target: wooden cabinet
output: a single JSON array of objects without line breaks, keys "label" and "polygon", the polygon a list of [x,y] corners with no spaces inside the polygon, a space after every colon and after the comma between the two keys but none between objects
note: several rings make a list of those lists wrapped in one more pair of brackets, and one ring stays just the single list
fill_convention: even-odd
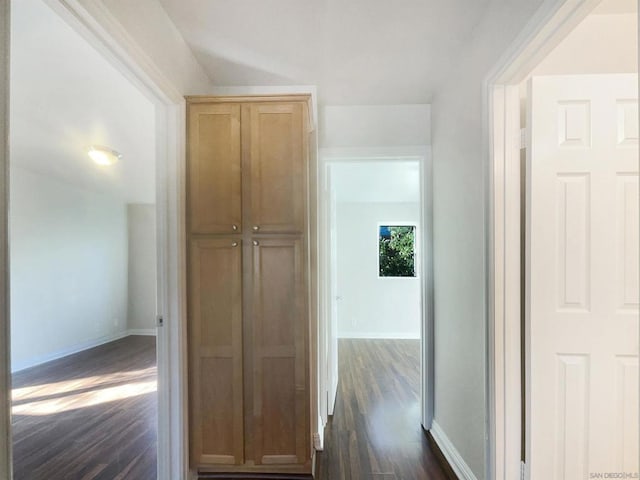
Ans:
[{"label": "wooden cabinet", "polygon": [[190,380],[192,461],[197,464],[241,464],[244,460],[242,303],[242,269],[240,240],[230,238],[192,239],[190,247],[189,309],[190,351]]},{"label": "wooden cabinet", "polygon": [[198,104],[189,106],[188,121],[188,203],[187,214],[191,234],[219,234],[239,232],[242,224],[241,179],[241,162],[240,105],[228,104]]},{"label": "wooden cabinet", "polygon": [[201,472],[311,474],[311,439],[312,397],[311,380],[309,291],[308,172],[308,108],[305,96],[281,98],[188,98],[187,194],[188,278],[188,313],[190,456],[192,468]]},{"label": "wooden cabinet", "polygon": [[253,344],[254,367],[253,380],[254,402],[254,458],[256,464],[303,464],[306,459],[308,436],[306,431],[307,419],[308,390],[306,370],[306,313],[304,264],[302,242],[300,238],[266,238],[254,241],[252,270]]},{"label": "wooden cabinet", "polygon": [[305,201],[304,174],[305,164],[302,160],[305,154],[303,133],[303,104],[297,103],[285,104],[256,104],[246,105],[243,110],[243,119],[247,119],[244,125],[243,146],[249,159],[250,177],[249,195],[250,207],[246,217],[253,231],[264,233],[303,233]]}]

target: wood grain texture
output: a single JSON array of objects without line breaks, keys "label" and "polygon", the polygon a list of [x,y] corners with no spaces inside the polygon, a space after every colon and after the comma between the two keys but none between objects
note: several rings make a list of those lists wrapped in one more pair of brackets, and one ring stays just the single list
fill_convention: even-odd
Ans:
[{"label": "wood grain texture", "polygon": [[242,251],[240,238],[206,238],[193,239],[190,248],[189,302],[190,320],[188,327],[190,360],[191,365],[189,381],[191,456],[192,464],[239,464],[244,463],[243,386],[242,303]]},{"label": "wood grain texture", "polygon": [[416,340],[363,340],[339,339],[339,385],[335,411],[325,431],[325,451],[318,452],[316,480],[448,480],[420,424],[420,342]]},{"label": "wood grain texture", "polygon": [[252,307],[254,368],[253,373],[254,410],[253,415],[254,428],[253,432],[254,460],[256,464],[304,464],[310,456],[309,448],[308,395],[308,367],[306,342],[308,333],[306,302],[306,284],[302,240],[297,237],[275,238],[271,236],[256,238],[253,243],[253,303]]},{"label": "wood grain texture", "polygon": [[218,104],[231,103],[271,103],[294,102],[302,102],[309,103],[311,98],[310,94],[283,94],[281,95],[253,95],[231,96],[204,96],[198,95],[186,96],[185,98],[189,104],[214,103]]},{"label": "wood grain texture", "polygon": [[187,192],[188,202],[187,217],[191,233],[208,234],[222,234],[239,233],[241,228],[241,178],[240,105],[222,104],[209,105],[190,105],[188,117],[188,144],[187,155],[188,185]]},{"label": "wood grain texture", "polygon": [[[305,166],[307,162],[304,146],[307,135],[303,117],[304,103],[288,103],[286,104],[251,104],[243,113],[242,122],[249,122],[248,135],[243,137],[243,148],[249,155],[251,181],[250,188],[250,211],[244,210],[245,222],[256,233],[295,233],[300,234],[305,231],[306,193]],[[245,119],[245,112],[249,113],[250,117]]]},{"label": "wood grain texture", "polygon": [[[203,129],[200,123],[208,121],[206,116],[193,112],[239,112],[240,164],[240,193],[217,203],[220,212],[203,210],[197,216],[207,217],[211,226],[219,223],[216,217],[235,218],[230,212],[240,209],[242,225],[230,234],[223,229],[198,229],[193,224],[186,226],[189,245],[188,325],[189,335],[190,456],[191,466],[200,472],[297,475],[311,473],[311,419],[316,416],[316,406],[311,393],[311,378],[315,383],[316,367],[309,355],[311,338],[310,325],[308,206],[308,96],[280,96],[236,98],[188,98],[190,151],[212,150],[215,145],[236,144],[236,132],[223,122]],[[205,265],[201,245],[228,240],[238,243],[239,267],[231,271],[222,265],[210,268],[210,274],[203,276]],[[219,359],[242,358],[241,366],[228,375],[230,364],[204,365],[202,351],[196,352],[205,336],[223,343],[205,348]],[[198,187],[210,197],[221,188],[212,172],[210,182],[197,173],[187,188]],[[233,427],[234,456],[230,455],[228,431],[232,418],[239,418],[242,411],[242,417]],[[239,333],[230,345],[228,326],[231,318]],[[210,449],[219,452],[203,456],[206,436]],[[238,275],[240,287],[229,291],[228,283],[231,279],[237,287]],[[199,162],[197,155],[189,154],[188,163]],[[213,144],[202,150],[198,144]],[[187,204],[188,211],[195,207],[192,202]],[[203,322],[204,311],[209,317]],[[233,387],[223,388],[231,382]]]},{"label": "wood grain texture", "polygon": [[430,431],[426,433],[429,444],[430,445],[440,465],[448,480],[458,480],[458,478],[450,464],[448,462],[444,454],[438,445],[436,441],[432,435]]},{"label": "wood grain texture", "polygon": [[13,460],[15,480],[49,480],[54,479],[87,480],[155,480],[157,452],[157,382],[155,337],[131,336],[20,372],[13,375]]},{"label": "wood grain texture", "polygon": [[275,473],[271,474],[259,473],[204,473],[199,475],[198,479],[201,480],[209,479],[224,480],[312,480],[313,478],[311,474],[287,474]]}]

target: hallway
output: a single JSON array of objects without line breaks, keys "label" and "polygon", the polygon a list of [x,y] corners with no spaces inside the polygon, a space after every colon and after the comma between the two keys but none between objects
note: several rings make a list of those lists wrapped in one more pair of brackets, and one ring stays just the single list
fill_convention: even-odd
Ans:
[{"label": "hallway", "polygon": [[339,386],[334,414],[325,431],[325,449],[318,457],[318,479],[325,480],[416,480],[420,479],[443,480],[447,479],[420,425],[420,345],[418,340],[371,340],[339,339]]}]

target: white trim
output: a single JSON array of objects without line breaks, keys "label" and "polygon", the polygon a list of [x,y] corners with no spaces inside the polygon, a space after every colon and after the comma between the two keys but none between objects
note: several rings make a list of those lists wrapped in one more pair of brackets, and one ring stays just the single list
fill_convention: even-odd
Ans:
[{"label": "white trim", "polygon": [[170,80],[166,78],[152,60],[102,2],[79,0],[43,0],[51,7],[109,61],[114,65],[114,67],[154,102],[159,102],[165,105],[176,104],[183,100],[183,96]]},{"label": "white trim", "polygon": [[18,362],[12,364],[12,373],[16,373],[51,361],[59,359],[121,339],[130,335],[129,331],[123,331],[93,339],[78,343],[72,346],[43,355],[37,356],[24,361]]},{"label": "white trim", "polygon": [[157,336],[157,329],[155,328],[152,328],[148,329],[128,329],[126,333],[127,333],[128,336]]},{"label": "white trim", "polygon": [[477,480],[473,473],[453,444],[447,436],[444,431],[434,419],[430,431],[432,436],[445,458],[456,475],[461,480]]},{"label": "white trim", "polygon": [[331,384],[329,385],[329,389],[327,393],[328,399],[327,397],[328,405],[328,415],[333,416],[337,399],[338,389],[338,384],[339,380],[337,376],[336,377],[331,379]]},{"label": "white trim", "polygon": [[413,335],[401,332],[342,332],[338,334],[338,339],[385,339],[408,340],[418,340],[421,338],[419,334],[417,335]]},{"label": "white trim", "polygon": [[520,477],[521,447],[521,358],[520,263],[520,148],[519,84],[542,58],[549,52],[598,4],[600,0],[546,0],[484,81],[483,98],[483,131],[486,172],[485,182],[487,195],[485,204],[488,226],[486,230],[487,260],[487,337],[488,342],[487,385],[488,396],[487,413],[489,440],[487,451],[487,478],[493,480],[516,480]]},{"label": "white trim", "polygon": [[[432,211],[432,171],[431,148],[428,144],[416,146],[359,148],[319,148],[318,231],[324,235],[324,247],[319,250],[318,270],[320,291],[319,300],[320,313],[319,322],[321,342],[319,348],[321,355],[328,351],[331,332],[331,264],[329,248],[330,214],[330,165],[342,163],[361,163],[400,161],[418,161],[420,168],[421,202],[421,218],[418,225],[422,232],[420,243],[421,258],[419,262],[418,278],[421,283],[422,296],[421,301],[422,316],[421,327],[421,384],[421,423],[425,429],[430,430],[434,408],[434,382],[433,307]],[[329,351],[329,358],[320,358],[320,374],[325,390],[319,393],[326,396],[327,411],[320,410],[321,417],[325,418],[333,413],[337,392],[338,378],[334,376],[337,371],[337,358],[333,358]],[[406,338],[406,334],[400,335],[396,334],[398,338]],[[393,338],[386,334],[383,338]],[[335,332],[336,337],[343,337]]]},{"label": "white trim", "polygon": [[[323,451],[324,447],[324,431],[323,429],[319,432],[313,433],[312,437],[313,447],[315,452],[319,451]],[[321,419],[319,418],[318,420],[320,425],[321,423]]]},{"label": "white trim", "polygon": [[355,147],[319,148],[319,161],[325,164],[331,162],[349,162],[351,163],[361,161],[367,162],[378,161],[400,161],[407,160],[414,161],[418,159],[430,158],[431,146],[419,145],[417,146],[389,147]]},{"label": "white trim", "polygon": [[158,329],[157,351],[158,379],[158,480],[181,480],[190,478],[187,450],[186,375],[186,342],[184,258],[185,247],[183,210],[184,196],[185,126],[185,103],[182,94],[161,71],[102,2],[79,0],[46,0],[49,5],[143,93],[152,100],[156,108],[156,187],[158,259],[158,312],[164,317],[164,327]]},{"label": "white trim", "polygon": [[156,329],[130,329],[124,331],[81,342],[69,347],[24,361],[12,364],[12,373],[16,373],[29,368],[62,358],[90,349],[130,336],[156,336]]},{"label": "white trim", "polygon": [[[375,233],[375,238],[377,238],[377,255],[376,259],[377,263],[377,278],[385,281],[389,279],[402,280],[420,279],[422,270],[422,245],[421,226],[419,221],[412,221],[395,220],[391,221],[383,221],[377,223],[377,229]],[[414,260],[414,276],[386,276],[380,275],[380,229],[382,226],[391,227],[413,227],[414,231],[414,242],[413,246]],[[414,203],[420,203],[420,211],[423,207],[420,201]],[[418,166],[421,164],[418,161]]]},{"label": "white trim", "polygon": [[212,86],[210,90],[210,95],[231,96],[270,95],[274,95],[281,94],[285,95],[294,94],[310,94],[311,98],[309,116],[312,121],[310,126],[311,130],[315,130],[318,124],[317,87],[314,85],[288,85],[284,86]]},{"label": "white trim", "polygon": [[[165,172],[157,171],[159,184],[164,186],[159,192],[158,202],[163,204],[164,208],[158,211],[158,238],[164,239],[158,246],[158,271],[164,273],[159,277],[165,281],[159,283],[158,311],[163,312],[164,326],[158,330],[158,349],[163,351],[158,355],[159,395],[158,424],[159,458],[158,480],[190,479],[188,457],[187,369],[186,280],[186,236],[184,212],[185,195],[186,115],[185,102],[167,107],[166,121],[167,141],[164,151],[166,157]],[[161,431],[167,432],[164,436],[159,435]],[[163,381],[166,388],[161,388]]]},{"label": "white trim", "polygon": [[0,393],[0,478],[12,479],[12,444],[11,439],[10,358],[9,272],[8,249],[8,194],[9,138],[9,107],[10,29],[10,0],[0,0]]},{"label": "white trim", "polygon": [[505,52],[486,78],[486,85],[497,84],[519,84],[567,35],[603,0],[545,0],[516,38]]},{"label": "white trim", "polygon": [[433,164],[431,154],[431,146],[424,150],[424,159],[420,164],[421,225],[422,230],[421,241],[421,295],[422,314],[421,329],[421,403],[422,426],[426,430],[430,430],[434,416],[435,392],[435,380],[434,307],[433,241]]}]

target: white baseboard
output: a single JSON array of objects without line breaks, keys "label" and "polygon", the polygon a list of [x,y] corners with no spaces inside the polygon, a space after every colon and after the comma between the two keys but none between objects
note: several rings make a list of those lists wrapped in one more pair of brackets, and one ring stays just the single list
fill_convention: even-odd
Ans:
[{"label": "white baseboard", "polygon": [[[323,451],[324,445],[324,437],[323,433],[319,432],[313,434],[313,442],[314,450],[317,451]],[[322,426],[320,429],[323,430]]]},{"label": "white baseboard", "polygon": [[331,385],[328,394],[328,415],[331,416],[334,414],[335,406],[337,398],[338,383],[339,381],[338,376],[339,375],[335,374],[331,381]]},{"label": "white baseboard", "polygon": [[402,332],[342,332],[338,334],[338,338],[353,339],[420,339],[420,334],[413,334]]},{"label": "white baseboard", "polygon": [[155,328],[150,328],[152,329],[129,329],[127,332],[128,335],[132,335],[151,336],[156,336],[157,332]]},{"label": "white baseboard", "polygon": [[112,342],[131,335],[156,335],[156,329],[131,329],[79,343],[70,347],[33,358],[20,362],[12,363],[11,368],[11,373],[16,373],[26,369],[68,356],[86,350],[108,343]]},{"label": "white baseboard", "polygon": [[461,480],[477,480],[477,479],[471,470],[453,444],[435,420],[433,420],[430,432],[446,459],[456,475]]}]

